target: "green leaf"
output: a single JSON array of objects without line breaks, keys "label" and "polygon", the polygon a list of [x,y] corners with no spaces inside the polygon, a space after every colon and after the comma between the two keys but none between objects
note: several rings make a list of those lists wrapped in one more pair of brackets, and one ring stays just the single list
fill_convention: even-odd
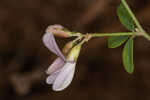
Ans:
[{"label": "green leaf", "polygon": [[128,38],[128,36],[120,36],[116,37],[110,37],[108,40],[108,47],[110,48],[114,48],[118,47],[124,43]]},{"label": "green leaf", "polygon": [[131,16],[130,15],[122,3],[121,3],[117,9],[117,14],[120,20],[120,21],[128,30],[133,31],[134,31],[134,23]]},{"label": "green leaf", "polygon": [[133,40],[134,39],[130,38],[125,45],[124,49],[123,50],[123,64],[125,69],[128,73],[132,74],[134,70],[133,57]]}]

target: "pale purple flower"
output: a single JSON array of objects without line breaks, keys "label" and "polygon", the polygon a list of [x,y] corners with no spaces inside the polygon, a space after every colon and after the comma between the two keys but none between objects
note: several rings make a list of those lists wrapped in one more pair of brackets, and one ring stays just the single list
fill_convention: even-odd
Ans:
[{"label": "pale purple flower", "polygon": [[60,91],[66,88],[71,82],[73,78],[75,69],[76,62],[72,61],[67,61],[66,59],[58,47],[54,37],[52,33],[45,33],[43,37],[43,41],[46,47],[52,52],[58,56],[58,58],[51,64],[46,72],[49,76],[47,77],[46,82],[48,84],[52,84],[52,89],[55,91]]},{"label": "pale purple flower", "polygon": [[60,91],[64,89],[70,84],[72,80],[74,75],[75,67],[76,63],[65,63],[65,65],[60,69],[48,76],[47,81],[46,79],[47,84],[52,84],[52,89],[55,91]]}]

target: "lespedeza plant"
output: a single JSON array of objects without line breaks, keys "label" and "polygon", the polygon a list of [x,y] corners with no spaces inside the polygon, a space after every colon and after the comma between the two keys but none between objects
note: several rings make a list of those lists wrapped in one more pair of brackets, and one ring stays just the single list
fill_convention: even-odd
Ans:
[{"label": "lespedeza plant", "polygon": [[[64,28],[63,26],[59,25],[51,25],[47,28],[46,32],[43,37],[43,42],[46,47],[52,52],[58,56],[55,61],[51,64],[46,72],[49,75],[46,80],[47,84],[52,84],[52,89],[55,91],[61,91],[68,87],[72,80],[74,75],[76,63],[81,49],[83,44],[87,42],[91,39],[97,37],[109,37],[108,40],[108,47],[111,48],[115,48],[120,46],[123,44],[125,44],[123,49],[122,56],[123,65],[125,70],[130,74],[134,73],[133,53],[134,42],[134,38],[138,36],[141,36],[145,38],[150,41],[150,37],[143,28],[137,19],[134,14],[131,10],[126,1],[127,0],[121,0],[121,2],[117,9],[117,14],[121,23],[128,31],[128,32],[107,33],[89,33],[85,34],[77,32],[72,32]],[[64,47],[62,51],[59,48],[55,40],[54,36],[57,36],[67,38],[72,37],[76,37],[75,39],[67,43]]]}]

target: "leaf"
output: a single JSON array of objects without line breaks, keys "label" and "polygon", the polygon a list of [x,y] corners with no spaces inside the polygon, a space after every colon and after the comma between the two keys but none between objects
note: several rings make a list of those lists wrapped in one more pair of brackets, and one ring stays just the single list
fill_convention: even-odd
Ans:
[{"label": "leaf", "polygon": [[134,39],[130,38],[125,45],[124,49],[123,50],[123,64],[125,69],[128,73],[132,74],[134,70],[133,57],[133,40]]},{"label": "leaf", "polygon": [[128,38],[128,36],[120,36],[116,37],[110,37],[108,40],[108,47],[110,48],[114,48],[118,47],[124,43]]},{"label": "leaf", "polygon": [[117,9],[117,14],[120,20],[120,21],[128,30],[133,31],[134,31],[134,23],[131,16],[130,15],[127,10],[122,3],[121,3]]}]

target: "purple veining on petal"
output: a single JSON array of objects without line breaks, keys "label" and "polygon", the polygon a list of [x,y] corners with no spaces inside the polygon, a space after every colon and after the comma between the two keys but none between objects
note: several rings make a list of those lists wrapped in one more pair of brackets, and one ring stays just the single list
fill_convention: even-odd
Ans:
[{"label": "purple veining on petal", "polygon": [[47,48],[58,56],[61,57],[65,62],[65,57],[64,56],[57,45],[57,44],[54,37],[52,33],[45,33],[43,37],[43,42],[44,44]]},{"label": "purple veining on petal", "polygon": [[64,60],[63,60],[59,57],[51,64],[46,72],[47,74],[51,74],[51,73],[55,72],[64,66],[65,63]]}]

